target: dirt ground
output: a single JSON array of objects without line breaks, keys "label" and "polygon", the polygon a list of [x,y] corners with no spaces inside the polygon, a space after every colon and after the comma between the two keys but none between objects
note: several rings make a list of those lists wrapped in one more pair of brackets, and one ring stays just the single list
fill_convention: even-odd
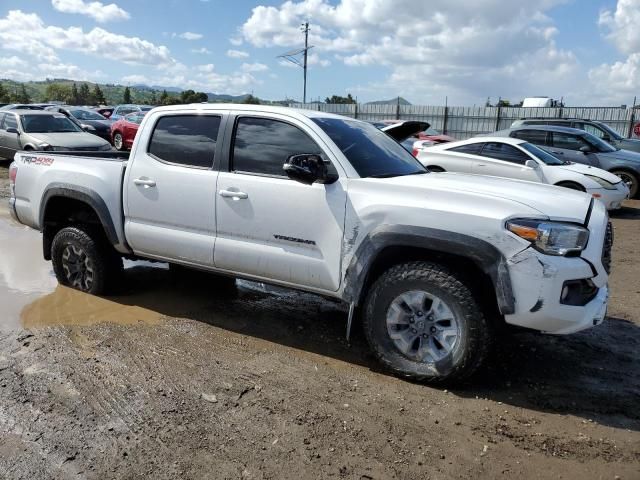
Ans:
[{"label": "dirt ground", "polygon": [[[15,479],[243,478],[446,479],[507,478],[640,479],[640,201],[633,201],[614,216],[615,242],[609,318],[600,326],[573,336],[555,337],[523,332],[502,339],[487,368],[468,384],[447,390],[410,383],[382,373],[368,353],[362,333],[357,332],[349,345],[344,339],[346,316],[343,307],[314,296],[242,282],[233,290],[214,286],[199,274],[183,278],[172,275],[163,264],[132,263],[126,271],[126,284],[118,297],[96,298],[55,286],[48,263],[40,260],[39,234],[12,223],[0,206],[0,405],[0,478]],[[0,163],[0,179],[7,175]]]}]

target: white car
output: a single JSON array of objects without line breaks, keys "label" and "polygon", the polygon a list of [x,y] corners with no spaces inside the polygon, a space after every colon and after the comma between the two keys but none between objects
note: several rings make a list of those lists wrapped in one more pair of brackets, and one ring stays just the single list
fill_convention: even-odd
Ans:
[{"label": "white car", "polygon": [[437,145],[423,145],[421,141],[415,142],[413,148],[414,154],[423,165],[436,172],[449,171],[511,178],[555,185],[585,192],[602,201],[608,210],[620,208],[622,203],[629,195],[629,188],[616,175],[595,167],[560,160],[546,151],[524,140],[504,137],[477,137],[466,140]]}]

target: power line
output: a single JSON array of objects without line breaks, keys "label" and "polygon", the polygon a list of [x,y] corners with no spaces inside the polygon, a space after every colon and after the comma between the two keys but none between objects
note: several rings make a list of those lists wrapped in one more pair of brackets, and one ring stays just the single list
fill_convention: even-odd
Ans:
[{"label": "power line", "polygon": [[[304,34],[305,39],[304,48],[296,49],[286,52],[278,56],[277,58],[281,58],[302,68],[303,68],[303,103],[306,103],[307,81],[307,74],[308,52],[313,46],[308,46],[309,22],[307,21],[301,26],[301,30]],[[302,61],[298,56],[302,55]]]}]

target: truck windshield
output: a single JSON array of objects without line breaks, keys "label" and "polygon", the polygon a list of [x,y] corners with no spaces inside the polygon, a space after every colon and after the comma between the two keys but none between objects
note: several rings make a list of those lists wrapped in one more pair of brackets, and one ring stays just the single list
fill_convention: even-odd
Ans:
[{"label": "truck windshield", "polygon": [[369,177],[380,178],[429,173],[423,165],[397,142],[371,124],[355,120],[345,120],[333,118],[311,118],[314,122],[325,132],[338,147],[349,161],[360,177]]},{"label": "truck windshield", "polygon": [[47,133],[70,132],[81,132],[82,130],[66,117],[62,114],[46,115],[31,115],[27,114],[21,116],[22,123],[24,132],[29,133]]}]

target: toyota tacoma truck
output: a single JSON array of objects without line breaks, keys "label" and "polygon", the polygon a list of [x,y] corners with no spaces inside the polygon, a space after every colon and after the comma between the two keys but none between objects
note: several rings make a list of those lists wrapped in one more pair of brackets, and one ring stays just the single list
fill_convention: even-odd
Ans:
[{"label": "toyota tacoma truck", "polygon": [[[522,181],[452,173],[432,174],[395,140],[368,123],[320,112],[266,106],[200,105],[157,107],[144,117],[130,153],[18,152],[10,169],[11,193],[10,210],[17,221],[43,232],[43,257],[51,261],[59,283],[99,296],[117,283],[123,269],[122,257],[157,260],[223,275],[299,289],[342,301],[348,306],[347,337],[354,319],[359,319],[373,353],[386,368],[400,376],[431,383],[457,381],[474,373],[486,358],[497,331],[504,323],[553,334],[568,334],[602,323],[607,309],[612,230],[604,206],[585,193]],[[410,135],[406,122],[397,134]],[[416,122],[416,132],[429,125]]]}]

